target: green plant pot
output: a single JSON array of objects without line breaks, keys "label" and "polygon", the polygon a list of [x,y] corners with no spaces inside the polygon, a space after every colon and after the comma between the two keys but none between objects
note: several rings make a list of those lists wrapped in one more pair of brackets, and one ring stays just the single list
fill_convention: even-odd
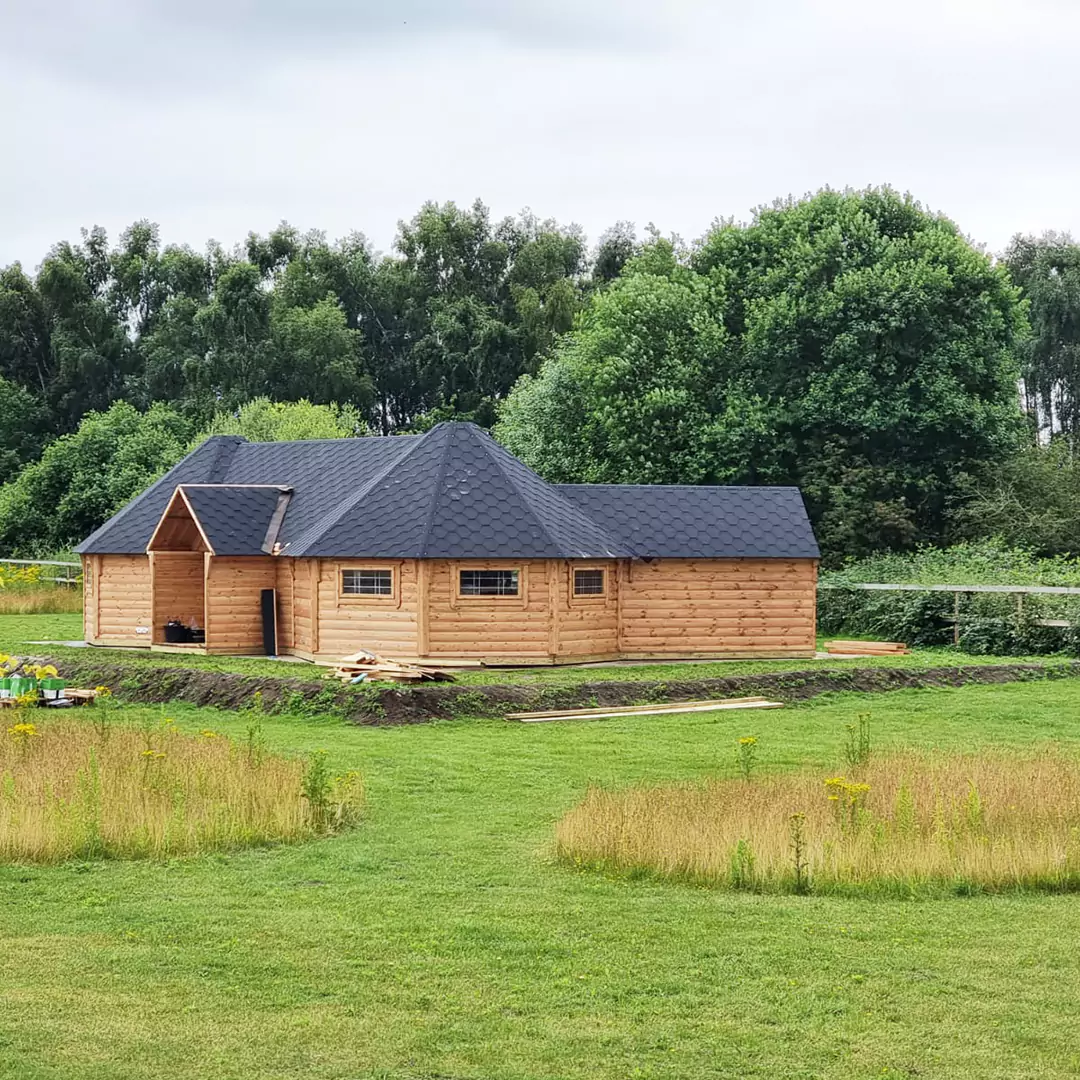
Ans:
[{"label": "green plant pot", "polygon": [[10,677],[0,678],[0,699],[10,698],[12,696],[11,691],[11,683],[12,681]]},{"label": "green plant pot", "polygon": [[47,678],[40,681],[40,688],[43,698],[47,700],[55,700],[64,697],[64,692],[66,688],[66,681],[58,678]]},{"label": "green plant pot", "polygon": [[35,678],[16,676],[10,679],[11,687],[11,697],[18,698],[30,693],[34,693],[38,688],[38,682]]}]

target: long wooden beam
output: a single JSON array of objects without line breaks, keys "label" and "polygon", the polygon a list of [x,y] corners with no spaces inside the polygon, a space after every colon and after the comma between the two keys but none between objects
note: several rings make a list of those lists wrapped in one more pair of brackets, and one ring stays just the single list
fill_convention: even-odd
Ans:
[{"label": "long wooden beam", "polygon": [[666,705],[617,707],[595,710],[590,709],[557,711],[542,713],[528,713],[508,714],[505,719],[529,723],[564,720],[611,718],[746,709],[773,709],[783,707],[783,703],[759,699],[728,699],[724,701],[689,703],[674,703]]}]

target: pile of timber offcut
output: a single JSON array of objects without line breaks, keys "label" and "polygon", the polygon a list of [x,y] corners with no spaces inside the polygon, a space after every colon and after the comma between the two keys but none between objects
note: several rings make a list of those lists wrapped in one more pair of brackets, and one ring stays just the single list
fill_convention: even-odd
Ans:
[{"label": "pile of timber offcut", "polygon": [[739,698],[662,703],[653,705],[619,706],[507,714],[506,719],[530,723],[547,721],[599,719],[644,715],[655,715],[743,709],[773,709],[783,707],[783,703],[771,701],[760,697]]},{"label": "pile of timber offcut", "polygon": [[879,655],[886,656],[910,654],[910,650],[905,643],[895,642],[884,642],[849,640],[838,640],[825,642],[825,652],[832,654],[857,655]]},{"label": "pile of timber offcut", "polygon": [[453,675],[441,669],[397,661],[366,650],[362,650],[343,659],[327,677],[336,678],[346,683],[359,683],[369,681],[410,682],[435,681],[455,681]]}]

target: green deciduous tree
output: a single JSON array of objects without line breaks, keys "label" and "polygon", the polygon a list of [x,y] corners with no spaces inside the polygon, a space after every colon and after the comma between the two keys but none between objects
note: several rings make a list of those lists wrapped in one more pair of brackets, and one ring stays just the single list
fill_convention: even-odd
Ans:
[{"label": "green deciduous tree", "polygon": [[1047,233],[1040,237],[1017,235],[1005,255],[1005,263],[1014,282],[1028,301],[1031,332],[1021,343],[1020,351],[1026,407],[1035,428],[1041,435],[1064,435],[1074,454],[1080,452],[1080,288],[1080,247],[1066,234]]},{"label": "green deciduous tree", "polygon": [[42,399],[19,385],[0,377],[0,484],[12,479],[22,466],[38,457],[50,431],[50,413]]},{"label": "green deciduous tree", "polygon": [[1028,445],[1012,458],[978,471],[959,501],[953,515],[957,533],[968,538],[999,537],[1007,546],[1022,547],[1044,556],[1080,554],[1080,462],[1066,437],[1057,437],[1048,445]]},{"label": "green deciduous tree", "polygon": [[61,550],[81,540],[181,458],[192,435],[190,422],[167,406],[159,403],[143,414],[127,403],[118,402],[105,412],[87,414],[76,432],[60,437],[45,448],[40,460],[25,467],[16,479],[0,487],[0,551],[9,555],[31,557]]},{"label": "green deciduous tree", "polygon": [[303,400],[296,402],[273,402],[266,398],[258,398],[247,403],[234,412],[218,412],[209,425],[199,433],[193,444],[197,445],[211,435],[239,435],[252,442],[265,442],[310,439],[344,438],[367,434],[361,415],[355,407],[348,405],[322,405]]},{"label": "green deciduous tree", "polygon": [[504,410],[499,436],[542,472],[556,479],[792,483],[802,488],[826,551],[852,553],[937,539],[945,532],[947,503],[974,467],[1009,455],[1019,432],[1014,349],[1026,330],[1023,308],[1006,274],[966,242],[953,224],[887,189],[854,193],[825,192],[760,211],[748,227],[722,223],[701,242],[688,260],[655,238],[608,290],[594,297],[579,324],[535,378],[521,381]]}]

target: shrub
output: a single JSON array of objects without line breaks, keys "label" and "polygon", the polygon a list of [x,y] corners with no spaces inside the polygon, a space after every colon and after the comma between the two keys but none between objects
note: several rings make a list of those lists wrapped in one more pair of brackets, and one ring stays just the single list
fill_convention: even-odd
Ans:
[{"label": "shrub", "polygon": [[208,729],[196,737],[180,733],[170,720],[136,726],[111,723],[112,710],[102,710],[102,722],[48,715],[42,720],[38,709],[8,714],[0,733],[0,860],[54,862],[70,858],[163,858],[206,851],[302,840],[336,830],[358,820],[364,802],[363,781],[356,772],[334,777],[324,767],[315,806],[305,795],[305,763],[265,753],[254,734],[241,746]]},{"label": "shrub", "polygon": [[874,757],[848,775],[830,777],[812,770],[758,779],[715,779],[699,784],[640,786],[617,792],[591,787],[584,800],[556,826],[556,852],[564,860],[578,866],[759,891],[928,893],[1025,889],[1080,890],[1080,759],[1049,748],[1025,758],[1002,753],[962,754],[895,753]]},{"label": "shrub", "polygon": [[[849,563],[843,570],[822,574],[818,611],[819,630],[826,635],[892,639],[923,646],[953,645],[954,594],[947,592],[872,591],[843,587],[855,583],[946,585],[1005,584],[1080,587],[1080,561],[1067,558],[1037,558],[1024,549],[1010,548],[997,541],[982,541],[945,549],[925,548],[908,555],[884,554]],[[1069,628],[1041,626],[1041,620],[1055,620],[1080,623],[1080,597],[1045,594],[1026,594],[1019,609],[1014,594],[976,593],[960,595],[960,649],[978,655],[1036,655],[1069,651],[1075,655],[1080,637]]]}]

